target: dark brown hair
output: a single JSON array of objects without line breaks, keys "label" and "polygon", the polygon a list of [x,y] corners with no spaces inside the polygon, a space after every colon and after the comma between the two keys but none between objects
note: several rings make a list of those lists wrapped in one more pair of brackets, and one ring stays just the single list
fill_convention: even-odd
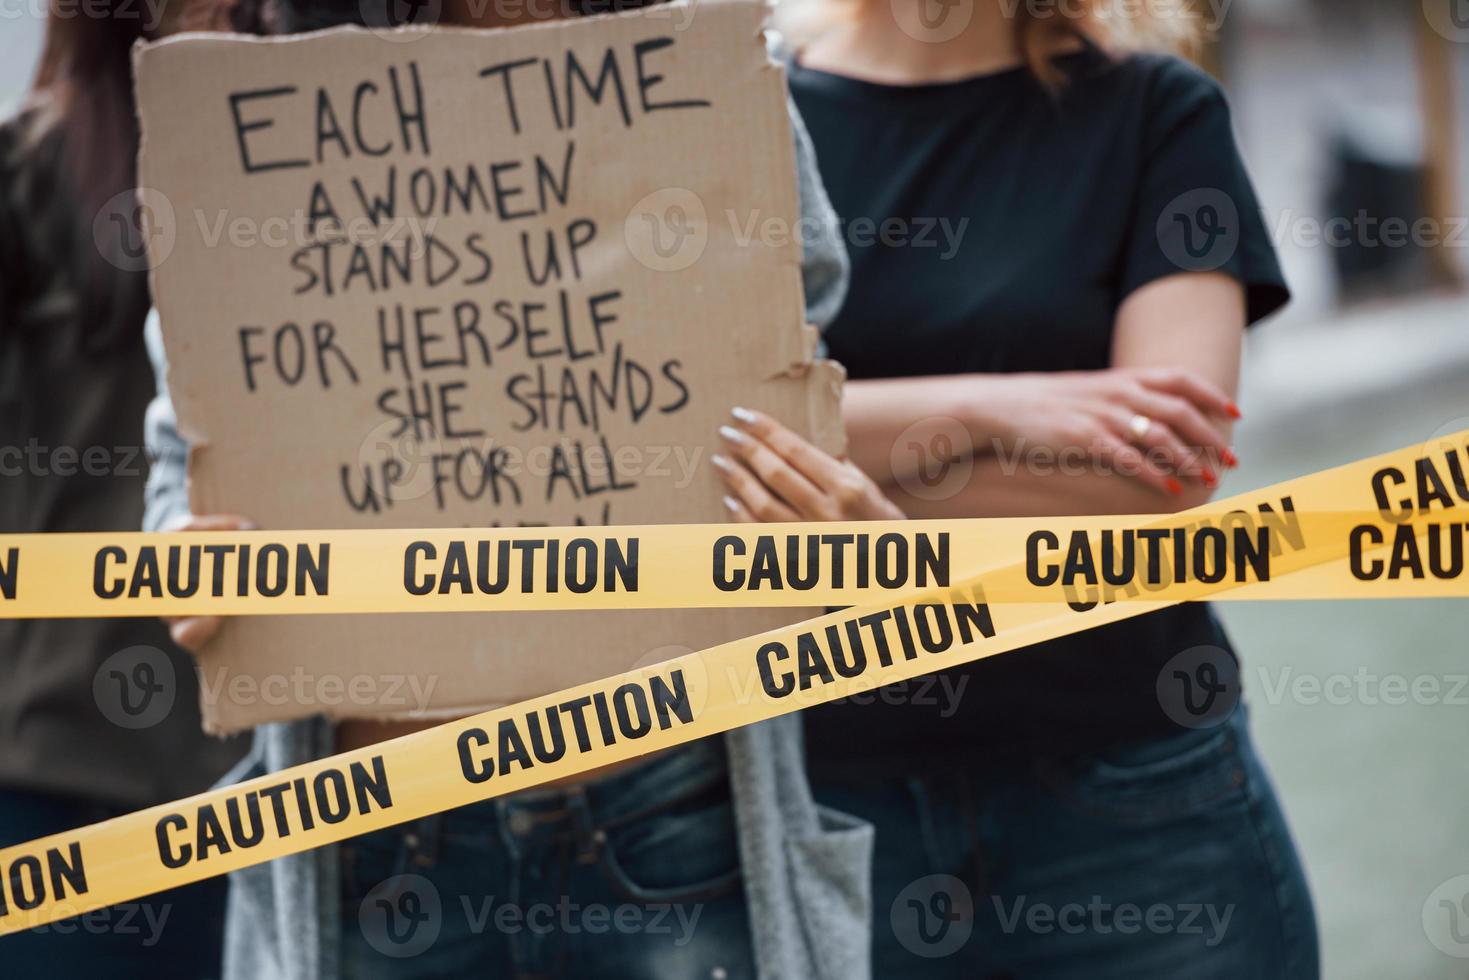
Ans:
[{"label": "dark brown hair", "polygon": [[[141,5],[131,4],[132,16],[123,16],[123,5],[105,1],[64,12],[52,4],[38,70],[22,114],[22,139],[27,161],[52,189],[50,200],[26,202],[36,210],[45,207],[63,209],[56,222],[56,237],[43,244],[59,253],[39,256],[42,262],[67,263],[73,274],[87,339],[103,347],[123,333],[139,330],[148,304],[145,276],[121,260],[124,229],[99,215],[106,206],[124,211],[117,196],[134,188],[138,132],[130,85],[130,47],[145,31]],[[117,241],[93,233],[96,227],[116,236]],[[135,208],[126,207],[124,220],[133,221]]]},{"label": "dark brown hair", "polygon": [[127,0],[91,0],[80,6],[51,4],[39,64],[18,125],[27,167],[42,178],[48,199],[25,202],[38,213],[44,207],[59,209],[54,236],[42,243],[44,263],[64,263],[72,273],[89,348],[104,348],[137,335],[148,309],[147,275],[138,258],[138,208],[134,196],[139,133],[132,92],[131,49],[135,42],[157,35],[162,27],[189,29],[239,29],[227,18],[227,7],[209,0],[156,0],[156,5]]}]

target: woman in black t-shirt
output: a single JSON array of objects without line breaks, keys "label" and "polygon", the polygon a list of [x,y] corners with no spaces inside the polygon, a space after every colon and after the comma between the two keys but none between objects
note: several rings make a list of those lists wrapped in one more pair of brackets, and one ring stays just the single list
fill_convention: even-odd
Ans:
[{"label": "woman in black t-shirt", "polygon": [[[1243,331],[1289,298],[1216,83],[1176,57],[1112,52],[1079,1],[1038,16],[997,0],[933,7],[930,0],[866,1],[850,19],[817,35],[790,64],[790,79],[853,258],[852,291],[825,341],[852,376],[845,404],[852,460],[827,460],[759,414],[738,411],[721,460],[736,520],[792,520],[1149,513],[1202,505],[1234,458],[1228,442]],[[1312,905],[1289,833],[1247,732],[1233,651],[1206,604],[1188,604],[1052,641],[906,686],[808,711],[807,736],[818,797],[876,823],[877,977],[1316,977],[1319,963]]]}]

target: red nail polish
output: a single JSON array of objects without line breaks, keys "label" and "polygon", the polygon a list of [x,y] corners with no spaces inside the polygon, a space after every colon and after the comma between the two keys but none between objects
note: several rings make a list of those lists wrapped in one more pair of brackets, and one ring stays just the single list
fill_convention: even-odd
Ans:
[{"label": "red nail polish", "polygon": [[1238,420],[1243,417],[1238,405],[1231,401],[1226,403],[1225,408],[1226,413],[1233,419]]},{"label": "red nail polish", "polygon": [[1214,471],[1206,466],[1202,468],[1202,478],[1204,482],[1209,488],[1215,488],[1218,484],[1218,478]]},{"label": "red nail polish", "polygon": [[1231,449],[1226,448],[1221,454],[1221,460],[1225,466],[1233,468],[1238,466],[1238,459],[1235,454]]},{"label": "red nail polish", "polygon": [[1166,484],[1168,491],[1175,495],[1181,495],[1183,492],[1183,486],[1178,480],[1172,477],[1168,477]]}]

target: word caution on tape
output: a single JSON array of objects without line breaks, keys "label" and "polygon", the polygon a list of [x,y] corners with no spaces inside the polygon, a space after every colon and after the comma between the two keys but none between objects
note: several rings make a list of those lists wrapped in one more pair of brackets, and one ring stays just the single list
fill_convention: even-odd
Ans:
[{"label": "word caution on tape", "polygon": [[[1385,459],[1369,473],[1357,498],[1326,481],[1317,501],[1305,501],[1294,483],[1168,518],[1006,519],[760,526],[696,525],[553,529],[315,531],[147,534],[38,534],[0,537],[0,618],[295,614],[855,605],[879,596],[950,586],[981,570],[1012,570],[985,583],[987,602],[1086,602],[1123,598],[1169,600],[1178,586],[1270,584],[1270,588],[1221,591],[1219,599],[1386,597],[1459,594],[1469,520],[1445,520],[1469,505],[1469,437],[1461,437],[1436,456],[1424,455],[1406,467]],[[1279,558],[1310,540],[1342,539],[1350,559],[1332,574],[1291,581],[1280,576]]]},{"label": "word caution on tape", "polygon": [[0,851],[0,933],[20,931],[491,797],[507,794],[819,704],[1186,601],[1469,596],[1464,540],[1469,533],[1469,435],[1466,431],[1167,517],[466,531],[366,530],[150,535],[69,534],[0,536],[0,617],[397,612],[843,605],[840,611],[220,789]]}]

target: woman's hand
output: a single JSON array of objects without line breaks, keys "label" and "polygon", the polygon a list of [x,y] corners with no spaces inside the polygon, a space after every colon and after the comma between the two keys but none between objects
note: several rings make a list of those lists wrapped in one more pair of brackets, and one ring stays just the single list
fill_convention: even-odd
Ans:
[{"label": "woman's hand", "polygon": [[[222,616],[187,616],[183,617],[163,617],[163,621],[168,625],[173,642],[193,654],[198,654],[216,634],[222,624]],[[254,530],[259,526],[247,519],[236,515],[219,515],[191,516],[167,530],[172,531],[221,531]]]},{"label": "woman's hand", "polygon": [[1027,452],[1046,451],[1048,469],[1094,465],[1096,472],[1134,478],[1154,490],[1176,497],[1188,486],[1214,488],[1221,469],[1238,464],[1225,433],[1240,411],[1219,385],[1188,369],[1148,366],[1058,373],[980,374],[856,381],[847,383],[842,403],[854,461],[881,482],[903,486],[921,464],[922,457],[892,452],[894,446],[910,440],[925,422],[962,425],[971,443],[961,454],[977,459],[1010,456],[1023,466]]},{"label": "woman's hand", "polygon": [[1073,452],[1109,466],[1173,496],[1184,493],[1183,480],[1194,480],[1211,489],[1218,485],[1218,468],[1238,465],[1224,432],[1231,421],[1240,418],[1239,408],[1222,390],[1192,372],[1166,368],[1115,368],[1100,371],[1024,374],[992,378],[994,399],[985,410],[998,436],[1011,452],[1021,454],[1040,446],[1057,453]]},{"label": "woman's hand", "polygon": [[851,462],[832,457],[765,414],[738,407],[732,410],[733,425],[722,426],[719,431],[730,455],[716,454],[711,458],[730,493],[723,499],[733,521],[762,522],[900,520],[905,515],[885,497],[876,484]]}]

